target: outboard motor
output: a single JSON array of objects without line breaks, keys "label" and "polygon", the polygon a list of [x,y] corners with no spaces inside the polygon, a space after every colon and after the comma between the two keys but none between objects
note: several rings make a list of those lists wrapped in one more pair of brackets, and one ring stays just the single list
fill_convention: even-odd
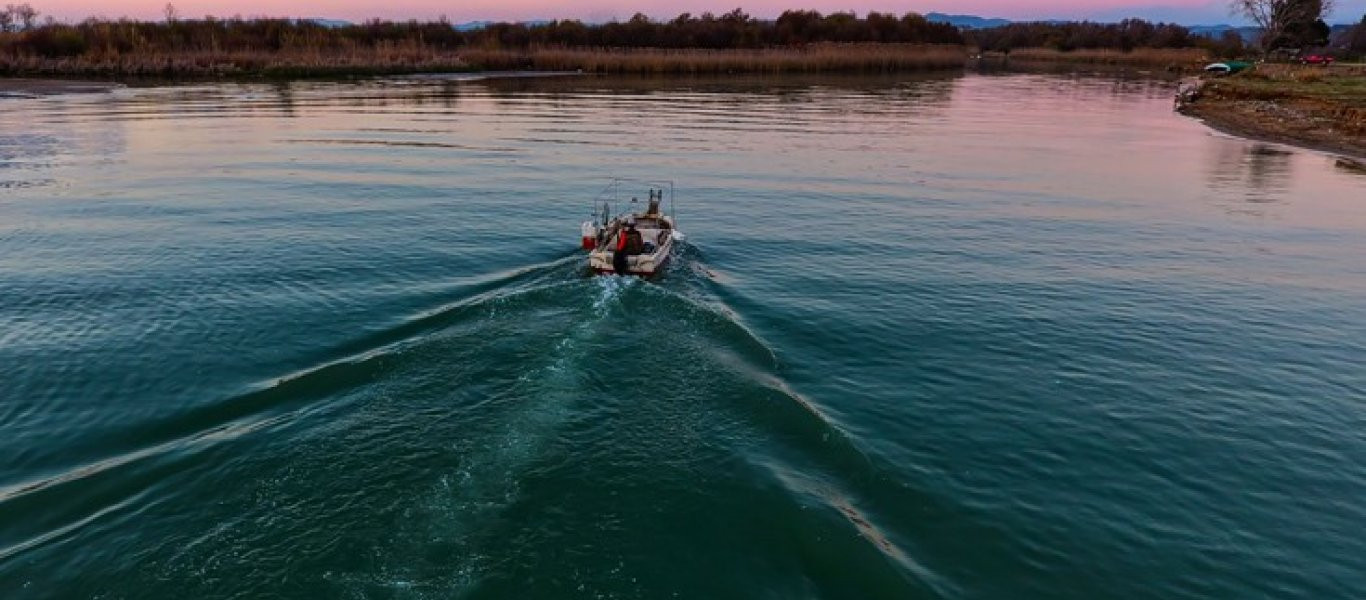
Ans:
[{"label": "outboard motor", "polygon": [[660,214],[660,203],[662,199],[662,190],[657,191],[655,190],[650,190],[650,195],[647,212],[648,215],[657,216]]}]

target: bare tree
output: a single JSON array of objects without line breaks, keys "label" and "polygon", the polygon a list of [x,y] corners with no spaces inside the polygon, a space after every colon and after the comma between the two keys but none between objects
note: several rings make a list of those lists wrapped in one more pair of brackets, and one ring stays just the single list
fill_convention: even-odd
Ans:
[{"label": "bare tree", "polygon": [[35,27],[39,13],[30,5],[26,3],[20,5],[8,7],[13,15],[13,19],[17,21],[21,25],[23,30],[29,30]]},{"label": "bare tree", "polygon": [[165,17],[166,23],[176,23],[179,19],[179,13],[175,6],[171,3],[167,3],[163,9]]},{"label": "bare tree", "polygon": [[1317,21],[1333,11],[1335,0],[1231,0],[1230,5],[1234,13],[1246,17],[1262,30],[1261,40],[1264,50],[1271,50],[1273,45],[1281,40],[1289,28]]},{"label": "bare tree", "polygon": [[8,5],[1,9],[0,10],[0,33],[8,33],[13,29],[15,20],[13,12],[14,6],[12,5]]}]

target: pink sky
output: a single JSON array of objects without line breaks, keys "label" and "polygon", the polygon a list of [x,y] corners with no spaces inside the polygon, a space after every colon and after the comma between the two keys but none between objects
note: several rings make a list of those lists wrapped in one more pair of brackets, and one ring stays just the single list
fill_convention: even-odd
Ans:
[{"label": "pink sky", "polygon": [[[354,20],[376,17],[391,19],[433,19],[444,14],[453,21],[573,18],[596,21],[628,18],[637,11],[657,18],[670,17],[683,12],[726,12],[740,5],[757,17],[771,17],[788,8],[808,8],[829,12],[840,10],[896,12],[940,12],[1021,19],[1044,18],[1116,20],[1128,16],[1184,22],[1188,24],[1234,22],[1224,0],[848,0],[844,2],[824,2],[817,0],[731,0],[709,1],[685,0],[327,0],[172,0],[182,17],[196,17],[204,15],[233,16],[319,17]],[[78,20],[88,16],[160,18],[167,0],[26,0],[40,11],[63,20]],[[1340,0],[1335,22],[1357,22],[1366,11],[1366,0]]]}]

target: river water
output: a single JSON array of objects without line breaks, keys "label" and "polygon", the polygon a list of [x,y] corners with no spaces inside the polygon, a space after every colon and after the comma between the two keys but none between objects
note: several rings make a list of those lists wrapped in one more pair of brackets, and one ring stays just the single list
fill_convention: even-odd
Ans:
[{"label": "river water", "polygon": [[[0,597],[17,598],[337,597],[342,598],[1356,598],[1366,589],[1366,176],[1337,166],[1330,156],[1222,136],[1171,111],[1171,83],[1109,76],[971,74],[941,77],[611,80],[580,77],[498,80],[424,78],[355,82],[160,87],[0,100]],[[666,275],[651,281],[585,275],[577,230],[609,176],[675,181],[677,223],[689,236]]]}]

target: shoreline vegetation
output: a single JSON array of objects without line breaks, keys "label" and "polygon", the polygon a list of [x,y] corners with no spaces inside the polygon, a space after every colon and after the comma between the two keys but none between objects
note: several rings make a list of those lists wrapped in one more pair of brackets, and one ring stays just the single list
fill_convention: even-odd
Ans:
[{"label": "shoreline vegetation", "polygon": [[1158,68],[1171,72],[1196,72],[1213,58],[1203,49],[1140,49],[1125,51],[1101,49],[1064,51],[1047,48],[1020,48],[1010,53],[982,52],[964,45],[873,43],[824,43],[793,47],[722,49],[695,48],[537,47],[523,49],[475,48],[450,51],[407,45],[384,46],[343,52],[294,51],[185,51],[54,58],[33,56],[0,58],[0,77],[122,79],[126,78],[203,79],[278,79],[381,76],[385,75],[526,70],[626,74],[820,73],[881,73],[960,69],[975,63],[1011,65],[1065,65]]},{"label": "shoreline vegetation", "polygon": [[375,20],[356,24],[294,19],[181,19],[169,5],[163,22],[91,19],[74,24],[37,20],[37,10],[21,4],[20,19],[0,31],[0,77],[176,78],[302,78],[522,69],[651,74],[674,73],[892,72],[963,68],[979,49],[1015,60],[1190,68],[1207,56],[1235,55],[1244,50],[1240,40],[1199,37],[1181,26],[1130,19],[1119,23],[1045,23],[1013,24],[987,30],[962,29],[947,23],[933,22],[919,14],[786,11],[773,20],[756,19],[739,9],[723,14],[683,15],[659,22],[639,13],[627,21],[589,24],[567,19],[540,23],[491,23],[472,28],[458,27],[445,20],[397,22]]},{"label": "shoreline vegetation", "polygon": [[979,60],[1003,63],[1027,65],[1032,64],[1059,64],[1148,67],[1180,72],[1197,70],[1212,60],[1210,51],[1202,48],[1141,48],[1128,51],[1112,49],[1081,49],[1068,51],[1046,48],[1019,48],[1008,53],[1000,52],[982,52]]},{"label": "shoreline vegetation", "polygon": [[611,74],[833,73],[881,73],[960,69],[967,63],[967,50],[964,46],[905,44],[817,44],[796,48],[726,49],[685,48],[558,48],[437,50],[412,46],[384,47],[336,54],[304,51],[258,52],[196,51],[170,54],[156,53],[101,57],[49,59],[31,57],[0,63],[0,76],[114,79],[160,78],[177,79],[286,79],[502,71],[577,72]]},{"label": "shoreline vegetation", "polygon": [[579,71],[590,73],[634,74],[809,73],[881,73],[938,70],[961,68],[968,57],[964,46],[878,43],[874,44],[819,44],[796,48],[726,49],[671,49],[649,48],[622,49],[602,48],[535,48],[524,51],[490,50],[473,50],[462,53],[462,58],[479,69],[490,70]]},{"label": "shoreline vegetation", "polygon": [[1298,67],[1287,65],[1261,65],[1256,69],[1228,77],[1202,81],[1179,106],[1180,113],[1201,119],[1212,128],[1241,136],[1342,154],[1366,160],[1366,64],[1325,67]]}]

